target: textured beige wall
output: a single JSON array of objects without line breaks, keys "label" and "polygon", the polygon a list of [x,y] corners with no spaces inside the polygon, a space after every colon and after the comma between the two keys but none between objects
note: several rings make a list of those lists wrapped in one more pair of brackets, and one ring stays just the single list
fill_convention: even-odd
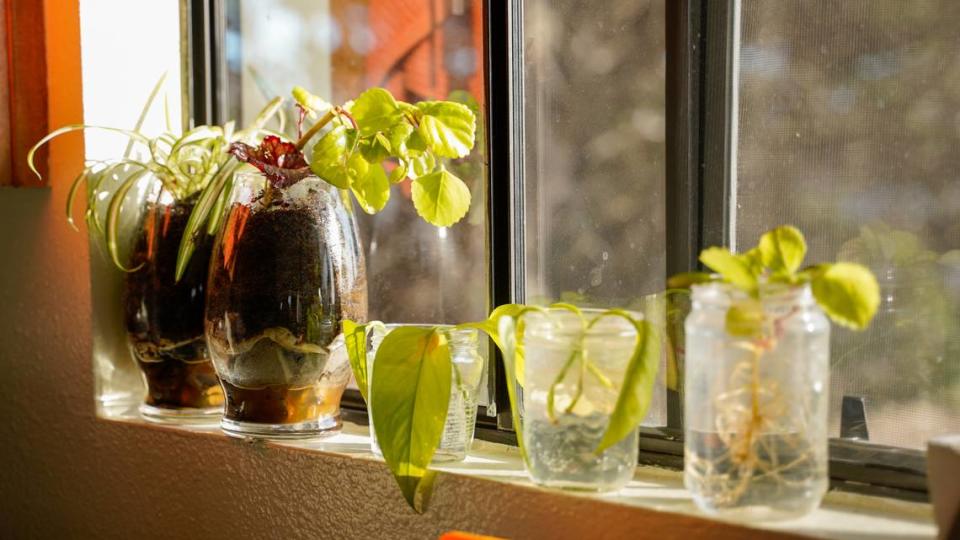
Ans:
[{"label": "textured beige wall", "polygon": [[[641,537],[655,530],[658,538],[733,537],[735,530],[687,517],[664,519],[664,515],[531,489],[511,488],[485,480],[448,476],[440,477],[429,513],[418,517],[406,507],[385,467],[377,462],[239,442],[216,436],[98,420],[94,415],[90,358],[90,306],[87,244],[85,237],[70,230],[62,218],[67,185],[81,162],[84,148],[78,138],[55,142],[52,152],[52,189],[0,189],[0,454],[0,538],[227,538],[434,538],[442,531],[457,528],[518,538],[598,538]],[[52,126],[81,120],[81,105],[76,0],[47,0]]]}]

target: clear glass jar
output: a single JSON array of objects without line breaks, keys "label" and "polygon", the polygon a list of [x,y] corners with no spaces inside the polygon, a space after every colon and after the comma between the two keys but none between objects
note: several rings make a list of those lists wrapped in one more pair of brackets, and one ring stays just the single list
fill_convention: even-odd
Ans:
[{"label": "clear glass jar", "polygon": [[[693,286],[693,309],[686,321],[685,398],[685,484],[699,507],[708,513],[753,520],[794,518],[816,509],[828,487],[828,464],[827,397],[829,385],[829,322],[814,300],[809,287],[764,286],[757,301],[725,283]],[[731,307],[758,315],[755,324],[732,328],[738,335],[728,332],[728,311]],[[731,320],[751,320],[748,316]]]},{"label": "clear glass jar", "polygon": [[[638,456],[638,434],[636,429],[621,441],[598,455],[593,452],[599,446],[615,406],[628,364],[636,345],[637,333],[630,323],[618,317],[604,317],[582,336],[582,320],[567,310],[551,309],[545,314],[530,312],[521,320],[524,327],[520,341],[524,354],[522,408],[522,433],[528,460],[528,473],[534,482],[543,486],[592,491],[611,491],[624,487],[633,476]],[[602,310],[583,309],[583,313],[588,321],[600,314]],[[642,315],[630,314],[639,321]]]},{"label": "clear glass jar", "polygon": [[131,352],[141,372],[146,389],[145,396],[139,408],[141,415],[148,420],[160,422],[196,423],[217,422],[222,412],[223,394],[204,340],[204,303],[207,272],[211,251],[211,239],[206,235],[201,238],[180,280],[175,280],[175,271],[180,243],[189,218],[200,193],[179,200],[162,187],[157,178],[145,185],[146,193],[141,219],[136,230],[128,267],[136,270],[124,273],[123,288],[124,321]]},{"label": "clear glass jar", "polygon": [[[432,461],[436,463],[464,460],[472,445],[476,420],[479,387],[482,380],[485,362],[479,351],[478,331],[469,329],[455,329],[451,327],[445,329],[452,362],[452,373],[451,392],[443,434]],[[394,329],[406,326],[427,328],[434,325],[396,324],[389,324],[382,327],[373,327],[367,357],[368,386],[372,390],[374,361],[380,345],[388,333]],[[373,423],[372,414],[370,417],[371,452],[382,457]],[[369,389],[367,395],[372,394]]]},{"label": "clear glass jar", "polygon": [[306,438],[340,431],[340,399],[350,377],[350,368],[340,331],[342,319],[365,321],[367,305],[365,268],[352,207],[338,189],[316,177],[307,177],[285,188],[269,187],[261,173],[236,174],[211,258],[206,309],[206,338],[226,399],[222,428],[230,435],[270,438]]}]

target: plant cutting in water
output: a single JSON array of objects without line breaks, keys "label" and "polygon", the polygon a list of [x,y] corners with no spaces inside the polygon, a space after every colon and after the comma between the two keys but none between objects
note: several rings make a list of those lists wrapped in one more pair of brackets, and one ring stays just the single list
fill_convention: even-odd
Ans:
[{"label": "plant cutting in water", "polygon": [[[723,248],[711,247],[701,252],[700,261],[717,274],[681,274],[670,279],[670,287],[687,287],[698,283],[721,282],[730,288],[730,303],[724,315],[724,329],[729,338],[726,346],[738,351],[734,366],[719,368],[729,371],[729,379],[718,385],[724,390],[711,397],[713,430],[718,441],[704,456],[688,447],[700,443],[688,441],[686,473],[708,493],[713,505],[721,507],[737,506],[755,481],[771,482],[779,488],[787,489],[790,476],[805,468],[819,467],[822,460],[815,455],[819,450],[804,438],[805,419],[813,415],[806,402],[793,402],[783,396],[791,395],[769,371],[775,368],[764,363],[777,361],[772,354],[789,345],[782,342],[788,325],[803,312],[798,306],[787,303],[774,316],[765,304],[780,295],[799,295],[808,284],[814,300],[835,323],[857,330],[867,328],[879,305],[879,289],[876,279],[866,267],[848,262],[815,265],[800,270],[806,253],[806,243],[800,231],[791,226],[781,226],[763,235],[758,246],[742,254],[735,254]],[[701,362],[722,362],[722,358],[701,358]],[[724,355],[711,347],[712,354]]]},{"label": "plant cutting in water", "polygon": [[[447,227],[462,219],[470,207],[470,191],[461,179],[448,170],[442,160],[462,158],[469,154],[475,143],[476,117],[468,106],[450,101],[425,101],[412,104],[397,100],[384,88],[370,88],[351,101],[336,107],[299,86],[291,91],[300,111],[297,142],[282,141],[279,137],[268,137],[258,148],[240,141],[231,145],[231,154],[263,171],[268,180],[264,195],[268,200],[313,173],[326,182],[342,190],[349,190],[366,213],[374,214],[383,209],[389,200],[391,185],[409,178],[412,182],[412,198],[415,209],[424,220],[438,227]],[[183,239],[178,262],[178,275],[182,272],[205,223],[219,213],[213,210],[229,190],[229,177],[209,183],[203,191]],[[307,120],[314,122],[304,129]]]},{"label": "plant cutting in water", "polygon": [[[371,415],[384,458],[395,477],[407,502],[417,511],[421,511],[428,496],[433,477],[429,466],[443,433],[452,382],[456,375],[444,329],[451,327],[437,326],[399,328],[386,335],[377,352],[373,365],[376,372],[368,395],[366,348],[368,330],[379,322],[363,325],[344,320],[343,327],[350,363],[363,397],[370,407]],[[637,339],[613,412],[594,454],[598,456],[630,434],[643,419],[650,402],[660,356],[658,334],[649,322],[636,320],[625,310],[609,310],[589,319],[576,307],[568,304],[554,304],[551,308],[570,311],[581,320],[581,332],[551,391],[563,382],[569,374],[575,374],[577,387],[582,390],[586,377],[595,377],[609,385],[613,385],[584,352],[585,335],[598,321],[608,318],[623,318],[636,329]],[[523,316],[531,311],[550,316],[548,310],[540,307],[510,304],[496,308],[485,321],[460,324],[452,328],[479,330],[491,338],[503,354],[512,413],[521,454],[526,462],[516,385],[524,381],[523,351],[517,338],[523,334]],[[567,409],[572,409],[583,393],[579,392]],[[569,411],[551,411],[554,416]]]}]

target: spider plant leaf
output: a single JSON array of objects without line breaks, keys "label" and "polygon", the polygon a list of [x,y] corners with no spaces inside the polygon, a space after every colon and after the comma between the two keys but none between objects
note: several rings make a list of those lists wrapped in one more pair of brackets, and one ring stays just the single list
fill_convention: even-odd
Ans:
[{"label": "spider plant leaf", "polygon": [[136,183],[151,171],[144,166],[143,170],[136,172],[124,181],[111,198],[107,213],[106,228],[106,238],[108,251],[112,260],[117,267],[126,272],[133,272],[139,269],[142,263],[136,267],[132,268],[127,268],[120,260],[118,244],[120,213],[124,200],[127,194]]},{"label": "spider plant leaf", "polygon": [[206,233],[203,228],[217,203],[228,181],[241,164],[231,157],[225,165],[219,169],[212,179],[202,191],[196,204],[188,219],[178,250],[178,255],[175,276],[175,281],[179,282],[196,247],[198,236]]},{"label": "spider plant leaf", "polygon": [[72,213],[74,202],[78,189],[81,184],[85,183],[92,170],[92,167],[88,166],[78,175],[76,176],[69,189],[66,202],[66,213],[68,224],[75,230],[79,232],[79,228],[75,224]]},{"label": "spider plant leaf", "polygon": [[[155,84],[142,109],[133,129],[133,131],[139,133],[146,119],[148,113],[156,97],[166,81],[168,73],[164,72]],[[123,155],[124,160],[130,158],[133,151],[133,145],[134,141],[130,139]],[[169,125],[169,115],[165,101],[165,109],[168,127]]]},{"label": "spider plant leaf", "polygon": [[43,179],[36,167],[34,161],[35,155],[38,149],[51,140],[61,135],[72,132],[90,129],[96,129],[123,134],[133,141],[142,143],[144,146],[149,147],[150,141],[147,137],[138,132],[123,129],[104,126],[97,126],[82,124],[69,124],[51,132],[41,139],[28,151],[27,158],[28,167],[38,178]]}]

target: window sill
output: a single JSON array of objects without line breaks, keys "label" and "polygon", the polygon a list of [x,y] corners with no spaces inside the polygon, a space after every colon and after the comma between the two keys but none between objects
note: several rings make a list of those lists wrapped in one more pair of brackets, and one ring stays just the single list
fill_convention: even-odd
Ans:
[{"label": "window sill", "polygon": [[[583,516],[593,516],[593,532],[599,519],[609,536],[616,537],[654,528],[663,536],[704,535],[720,538],[754,537],[764,531],[763,538],[795,538],[864,539],[878,538],[931,539],[937,536],[930,505],[857,494],[830,491],[820,509],[801,519],[777,523],[744,524],[718,520],[697,510],[682,484],[682,474],[676,471],[644,466],[638,467],[633,481],[618,494],[601,496],[543,489],[533,485],[526,476],[517,448],[476,439],[466,462],[436,466],[441,473],[428,515],[447,512],[458,505],[443,504],[444,495],[462,497],[465,489],[479,500],[489,500],[480,491],[494,491],[497,498],[517,499],[527,506],[510,518],[518,523],[500,524],[494,529],[474,531],[495,534],[505,528],[544,532],[537,523],[569,533],[585,526]],[[266,451],[308,453],[311,459],[339,461],[347,457],[368,472],[388,475],[380,459],[370,454],[368,426],[345,421],[343,432],[330,438],[299,442],[251,442],[229,438],[213,427],[184,427],[149,424],[130,414],[121,414],[106,420],[136,428],[151,428],[211,439],[220,439],[225,444],[241,444],[258,453]],[[528,507],[535,504],[543,505],[550,511],[542,515]],[[435,516],[447,523],[449,516]]]}]

